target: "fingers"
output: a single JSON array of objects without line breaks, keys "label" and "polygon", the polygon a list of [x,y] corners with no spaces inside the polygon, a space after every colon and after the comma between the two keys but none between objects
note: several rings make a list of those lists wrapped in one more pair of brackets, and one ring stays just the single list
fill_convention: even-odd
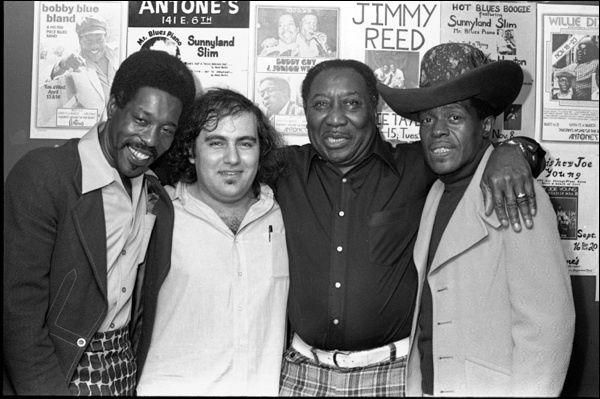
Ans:
[{"label": "fingers", "polygon": [[495,212],[499,220],[504,227],[508,227],[509,223],[507,214],[505,208],[504,200],[502,198],[498,198],[493,200],[494,208]]},{"label": "fingers", "polygon": [[494,208],[494,204],[492,194],[492,192],[490,188],[485,182],[481,181],[480,184],[480,189],[482,190],[484,202],[485,214],[486,216],[490,216]]}]

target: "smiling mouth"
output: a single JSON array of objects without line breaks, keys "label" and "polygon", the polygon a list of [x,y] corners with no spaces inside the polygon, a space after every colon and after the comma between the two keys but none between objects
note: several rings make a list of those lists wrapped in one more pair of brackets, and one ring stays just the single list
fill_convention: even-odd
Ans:
[{"label": "smiling mouth", "polygon": [[127,147],[129,151],[137,161],[143,162],[148,160],[151,156],[151,155],[138,150],[130,146],[127,146]]},{"label": "smiling mouth", "polygon": [[432,153],[436,155],[444,155],[450,152],[451,150],[451,149],[444,147],[440,147],[442,148],[436,148],[432,150]]}]

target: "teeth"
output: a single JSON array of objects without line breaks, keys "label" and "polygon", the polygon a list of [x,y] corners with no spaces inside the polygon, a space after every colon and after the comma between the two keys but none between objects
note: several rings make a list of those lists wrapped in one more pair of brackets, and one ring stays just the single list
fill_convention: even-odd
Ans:
[{"label": "teeth", "polygon": [[340,138],[339,139],[333,138],[328,138],[328,141],[331,143],[339,143],[345,140],[346,139]]},{"label": "teeth", "polygon": [[147,160],[150,156],[143,153],[134,149],[131,147],[129,147],[130,152],[139,160],[143,161]]},{"label": "teeth", "polygon": [[435,154],[444,154],[451,151],[447,148],[437,148],[433,150],[434,155]]}]

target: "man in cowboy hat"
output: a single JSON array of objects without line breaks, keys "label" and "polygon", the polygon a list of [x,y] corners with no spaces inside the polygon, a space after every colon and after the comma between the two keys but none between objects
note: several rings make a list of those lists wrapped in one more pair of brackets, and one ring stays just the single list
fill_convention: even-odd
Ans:
[{"label": "man in cowboy hat", "polygon": [[557,396],[561,393],[571,354],[575,316],[570,281],[551,203],[543,188],[534,181],[537,202],[536,231],[525,229],[519,232],[503,228],[496,215],[486,216],[478,183],[492,151],[491,132],[496,117],[512,103],[519,93],[523,82],[522,68],[510,61],[491,62],[480,50],[467,44],[449,43],[431,48],[423,57],[420,88],[399,90],[380,86],[380,94],[393,110],[402,116],[420,123],[421,142],[427,162],[438,178],[429,192],[421,218],[414,254],[419,283],[411,333],[407,372],[407,395],[498,396]]}]

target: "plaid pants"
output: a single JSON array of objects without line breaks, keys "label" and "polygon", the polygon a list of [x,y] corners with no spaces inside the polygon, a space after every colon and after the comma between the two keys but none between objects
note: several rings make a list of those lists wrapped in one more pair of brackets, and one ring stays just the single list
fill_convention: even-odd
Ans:
[{"label": "plaid pants", "polygon": [[298,352],[291,346],[284,354],[280,382],[280,396],[390,396],[405,397],[405,372],[407,360],[407,356],[400,357],[393,361],[387,361],[360,368],[335,368],[318,364],[313,360]]},{"label": "plaid pants", "polygon": [[133,396],[135,391],[137,367],[128,334],[128,327],[126,326],[118,330],[96,333],[88,345],[69,385],[71,393],[78,396]]}]

